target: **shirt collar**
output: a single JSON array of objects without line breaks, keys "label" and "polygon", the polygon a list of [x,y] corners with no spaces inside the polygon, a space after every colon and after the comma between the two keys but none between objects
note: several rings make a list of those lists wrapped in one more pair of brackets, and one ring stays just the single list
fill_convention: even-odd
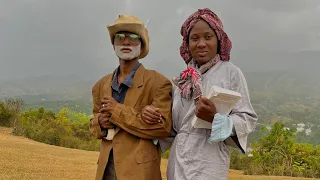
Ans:
[{"label": "shirt collar", "polygon": [[[138,62],[129,74],[122,82],[121,84],[123,84],[130,88],[131,87],[133,83],[133,79],[134,75],[139,67],[140,65],[140,63]],[[114,74],[112,82],[112,88],[114,88],[114,90],[117,86],[118,88],[118,75],[120,70],[120,66],[118,66],[118,67],[114,72]]]}]

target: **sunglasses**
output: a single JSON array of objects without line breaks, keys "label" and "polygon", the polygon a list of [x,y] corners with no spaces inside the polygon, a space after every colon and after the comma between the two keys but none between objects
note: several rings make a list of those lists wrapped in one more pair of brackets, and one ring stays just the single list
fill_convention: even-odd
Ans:
[{"label": "sunglasses", "polygon": [[115,34],[115,42],[123,42],[126,38],[127,36],[129,41],[129,42],[133,44],[133,45],[141,43],[140,42],[140,36],[135,34],[128,34],[122,33],[119,33]]}]

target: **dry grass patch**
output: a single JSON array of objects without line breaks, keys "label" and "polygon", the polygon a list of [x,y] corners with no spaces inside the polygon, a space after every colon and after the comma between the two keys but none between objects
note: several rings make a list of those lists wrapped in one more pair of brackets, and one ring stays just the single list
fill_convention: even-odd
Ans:
[{"label": "dry grass patch", "polygon": [[26,179],[78,179],[94,179],[98,154],[98,152],[94,152],[72,149],[54,146],[49,145],[37,142],[21,137],[14,136],[9,134],[10,130],[6,128],[1,128],[0,131],[0,179],[4,180],[8,179],[12,180],[15,179],[19,180]]},{"label": "dry grass patch", "polygon": [[[69,180],[73,179],[80,180],[87,180],[94,179],[95,176],[96,164],[98,156],[98,152],[94,152],[72,149],[54,146],[49,145],[33,141],[29,139],[11,135],[11,129],[0,127],[0,180],[14,180],[35,179],[39,180],[43,179],[50,180],[56,179],[63,180]],[[241,171],[230,170],[229,176],[229,180],[297,180],[302,178],[282,177],[254,176],[243,176]],[[163,158],[161,166],[162,174],[165,175],[167,164],[167,160]]]}]

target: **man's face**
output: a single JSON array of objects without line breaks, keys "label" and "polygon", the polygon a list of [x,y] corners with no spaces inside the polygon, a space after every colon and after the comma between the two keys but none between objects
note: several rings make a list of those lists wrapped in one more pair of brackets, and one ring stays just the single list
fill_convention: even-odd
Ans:
[{"label": "man's face", "polygon": [[141,41],[140,36],[137,35],[133,33],[127,32],[118,32],[114,37],[114,47],[116,54],[120,59],[125,60],[132,60],[136,58],[140,55],[141,51]]}]

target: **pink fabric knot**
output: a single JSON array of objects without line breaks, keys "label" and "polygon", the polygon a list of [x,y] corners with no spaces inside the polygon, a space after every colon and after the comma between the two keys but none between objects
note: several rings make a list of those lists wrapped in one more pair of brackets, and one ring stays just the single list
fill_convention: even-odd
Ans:
[{"label": "pink fabric knot", "polygon": [[181,79],[184,80],[189,76],[189,78],[190,76],[192,80],[195,81],[200,77],[200,73],[198,72],[193,68],[189,68],[187,69],[182,72]]}]

